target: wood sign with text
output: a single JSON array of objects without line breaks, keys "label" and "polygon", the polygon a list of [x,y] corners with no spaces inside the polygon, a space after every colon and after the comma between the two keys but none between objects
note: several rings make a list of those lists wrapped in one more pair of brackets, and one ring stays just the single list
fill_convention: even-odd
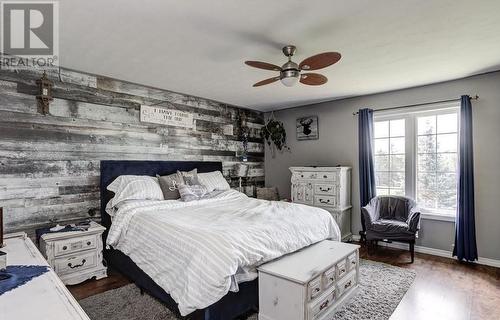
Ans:
[{"label": "wood sign with text", "polygon": [[173,126],[177,126],[187,128],[194,128],[195,124],[193,114],[186,112],[158,107],[149,106],[145,105],[141,105],[140,114],[140,121],[144,122],[167,125]]}]

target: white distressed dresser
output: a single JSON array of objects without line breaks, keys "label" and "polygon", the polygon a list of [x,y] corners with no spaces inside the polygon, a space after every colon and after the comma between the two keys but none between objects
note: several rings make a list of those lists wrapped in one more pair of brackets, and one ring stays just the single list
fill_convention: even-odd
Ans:
[{"label": "white distressed dresser", "polygon": [[69,285],[73,285],[94,277],[100,279],[107,276],[107,270],[103,263],[103,257],[102,252],[103,248],[102,239],[102,234],[106,228],[92,221],[87,231],[78,231],[47,233],[42,235],[40,239],[40,250],[54,270],[65,284]]},{"label": "white distressed dresser", "polygon": [[351,167],[339,166],[337,167],[289,167],[292,174],[291,179],[291,194],[292,202],[300,203],[323,208],[331,213],[333,217],[339,226],[342,236],[342,241],[348,240],[352,237],[351,226]]},{"label": "white distressed dresser", "polygon": [[[78,303],[51,268],[49,271],[12,290],[0,295],[0,319],[11,320],[28,320],[39,319],[62,320],[90,320]],[[5,245],[1,250],[7,253],[7,265],[31,265],[48,266],[47,262],[42,256],[31,240],[27,237],[25,233],[19,233],[5,236]]]},{"label": "white distressed dresser", "polygon": [[258,268],[259,274],[259,320],[323,320],[328,318],[355,294],[359,281],[359,246],[335,241],[325,240],[316,244],[263,265]]}]

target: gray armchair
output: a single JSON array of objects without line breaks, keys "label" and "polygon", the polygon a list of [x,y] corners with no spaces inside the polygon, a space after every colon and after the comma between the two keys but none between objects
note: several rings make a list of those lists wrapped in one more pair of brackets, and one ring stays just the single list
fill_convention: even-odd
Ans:
[{"label": "gray armchair", "polygon": [[363,215],[365,228],[366,230],[365,235],[367,242],[375,242],[382,240],[405,242],[409,243],[409,247],[411,254],[411,261],[413,264],[414,258],[414,247],[415,241],[418,236],[418,231],[420,227],[420,213],[417,208],[415,201],[409,198],[398,196],[379,196],[372,199],[366,206],[361,209]]}]

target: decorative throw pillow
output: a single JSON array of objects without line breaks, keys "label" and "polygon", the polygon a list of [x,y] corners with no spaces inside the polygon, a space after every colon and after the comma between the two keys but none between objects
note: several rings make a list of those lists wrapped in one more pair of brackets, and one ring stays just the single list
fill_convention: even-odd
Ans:
[{"label": "decorative throw pillow", "polygon": [[202,185],[190,185],[184,184],[179,186],[179,191],[181,199],[186,202],[197,200],[199,200],[204,197],[208,193],[206,187]]},{"label": "decorative throw pillow", "polygon": [[178,173],[174,173],[166,176],[157,176],[165,200],[176,200],[180,198],[180,194],[178,190],[179,186],[184,183],[182,176]]},{"label": "decorative throw pillow", "polygon": [[197,170],[196,168],[192,170],[187,172],[188,171],[177,171],[177,172],[183,179],[184,184],[191,185],[198,185],[200,184],[198,179]]},{"label": "decorative throw pillow", "polygon": [[164,197],[157,178],[149,176],[122,175],[116,178],[107,188],[110,191],[114,192],[114,196],[111,200],[111,208],[122,202],[128,200],[163,200]]},{"label": "decorative throw pillow", "polygon": [[211,192],[215,190],[220,191],[230,190],[230,186],[220,171],[212,171],[214,172],[203,173],[199,173],[198,175],[199,183],[203,185],[207,188],[208,192]]}]

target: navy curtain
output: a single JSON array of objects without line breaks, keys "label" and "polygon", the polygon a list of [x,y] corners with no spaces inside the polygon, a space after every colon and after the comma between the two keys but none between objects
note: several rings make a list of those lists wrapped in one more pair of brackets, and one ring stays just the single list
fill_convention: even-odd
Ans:
[{"label": "navy curtain", "polygon": [[475,229],[474,188],[473,159],[472,121],[472,110],[470,97],[464,95],[461,98],[459,133],[459,160],[458,197],[458,204],[456,222],[455,244],[453,252],[453,256],[457,256],[458,260],[474,261],[478,258]]},{"label": "navy curtain", "polygon": [[[375,182],[375,176],[373,156],[373,110],[366,108],[359,110],[358,117],[359,161],[359,174],[360,196],[360,206],[363,207],[376,195]],[[365,231],[365,224],[363,215],[361,213],[361,220],[363,231]]]}]

